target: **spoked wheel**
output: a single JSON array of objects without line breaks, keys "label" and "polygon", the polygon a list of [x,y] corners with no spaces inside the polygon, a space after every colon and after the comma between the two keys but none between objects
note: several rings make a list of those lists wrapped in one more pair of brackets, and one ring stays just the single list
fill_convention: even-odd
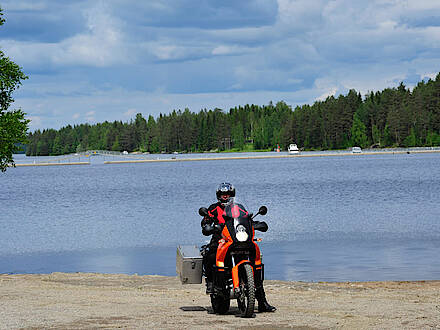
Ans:
[{"label": "spoked wheel", "polygon": [[214,313],[219,314],[226,314],[228,311],[230,307],[230,299],[217,294],[212,294],[210,295],[211,299],[211,303]]},{"label": "spoked wheel", "polygon": [[237,299],[238,306],[240,310],[242,317],[251,317],[254,315],[255,297],[255,289],[253,273],[251,265],[245,264],[241,270],[239,274],[240,282],[240,295]]}]

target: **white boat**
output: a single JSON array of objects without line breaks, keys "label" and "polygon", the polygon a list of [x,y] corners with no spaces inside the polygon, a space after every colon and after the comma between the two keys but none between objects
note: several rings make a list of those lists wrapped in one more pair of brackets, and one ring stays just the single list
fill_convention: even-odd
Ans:
[{"label": "white boat", "polygon": [[290,144],[288,148],[288,153],[291,154],[299,154],[299,149],[296,144]]},{"label": "white boat", "polygon": [[359,147],[352,147],[352,153],[362,153],[362,149]]}]

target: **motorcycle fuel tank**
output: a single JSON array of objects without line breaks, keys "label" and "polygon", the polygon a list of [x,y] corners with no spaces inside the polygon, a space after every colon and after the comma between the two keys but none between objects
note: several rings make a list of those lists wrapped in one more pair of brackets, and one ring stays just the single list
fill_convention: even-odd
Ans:
[{"label": "motorcycle fuel tank", "polygon": [[180,246],[180,244],[177,248],[176,263],[176,272],[179,277],[182,284],[198,284],[202,283],[202,263],[203,257],[201,256],[199,248],[193,245]]}]

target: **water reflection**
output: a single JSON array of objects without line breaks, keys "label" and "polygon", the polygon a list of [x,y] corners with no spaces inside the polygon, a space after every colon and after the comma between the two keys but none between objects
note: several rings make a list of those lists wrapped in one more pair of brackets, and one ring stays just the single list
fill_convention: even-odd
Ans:
[{"label": "water reflection", "polygon": [[5,256],[0,257],[0,273],[40,273],[63,272],[87,272],[135,274],[136,273],[142,275],[148,274],[165,275],[171,276],[175,275],[175,249],[170,247],[166,248],[151,247],[146,248],[95,249],[83,251],[72,251],[49,253],[35,253]]},{"label": "water reflection", "polygon": [[[440,253],[440,242],[433,240],[418,240],[409,242],[400,240],[384,241],[367,241],[305,240],[290,242],[268,243],[260,244],[263,254],[266,278],[273,279],[295,281],[361,281],[410,280],[435,280],[440,278],[440,264],[437,257]],[[70,252],[46,253],[36,253],[24,255],[7,256],[0,258],[0,273],[27,273],[82,272],[118,273],[146,275],[151,274],[170,276],[175,276],[175,263],[176,247],[141,247],[139,248],[104,249]],[[425,260],[433,260],[428,265]]]},{"label": "water reflection", "polygon": [[[307,281],[353,281],[416,280],[432,280],[440,278],[440,264],[437,257],[440,252],[440,243],[436,240],[378,240],[349,241],[333,240],[303,240],[291,242],[284,242],[279,244],[267,243],[262,246],[267,278],[280,278],[284,280]],[[426,260],[432,261],[428,266]]]}]

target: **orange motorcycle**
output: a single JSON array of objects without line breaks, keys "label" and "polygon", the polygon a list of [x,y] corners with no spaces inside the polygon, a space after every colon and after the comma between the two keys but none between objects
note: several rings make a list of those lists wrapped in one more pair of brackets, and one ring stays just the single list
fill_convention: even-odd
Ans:
[{"label": "orange motorcycle", "polygon": [[[224,225],[215,224],[215,229],[221,231],[221,238],[217,249],[213,280],[214,288],[214,292],[210,294],[212,308],[215,313],[222,314],[227,313],[230,307],[230,299],[237,299],[237,303],[242,317],[252,317],[254,314],[255,298],[255,287],[264,280],[264,266],[261,259],[260,250],[256,242],[255,235],[255,230],[266,232],[268,227],[266,223],[252,220],[258,215],[264,215],[268,212],[266,206],[261,206],[257,214],[248,213],[242,204],[232,202],[232,203],[226,206],[223,213]],[[199,209],[199,214],[205,217],[209,217],[208,210],[203,207]]]}]

